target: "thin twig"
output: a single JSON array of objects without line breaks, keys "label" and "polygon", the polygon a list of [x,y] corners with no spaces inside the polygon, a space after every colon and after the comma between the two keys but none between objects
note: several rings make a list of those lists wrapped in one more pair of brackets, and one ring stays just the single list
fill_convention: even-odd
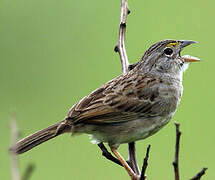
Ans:
[{"label": "thin twig", "polygon": [[145,180],[146,178],[145,174],[148,164],[149,153],[151,145],[148,145],[145,157],[143,163],[141,174],[140,180]]},{"label": "thin twig", "polygon": [[173,163],[175,178],[175,180],[179,180],[179,162],[178,164],[179,156],[179,151],[180,139],[181,133],[179,129],[180,124],[175,122],[176,130],[176,137],[175,152],[175,158]]},{"label": "thin twig", "polygon": [[[20,174],[18,162],[18,157],[15,153],[11,152],[10,151],[11,165],[11,169],[12,179],[15,180],[20,180]],[[16,121],[14,115],[12,115],[11,120],[10,126],[11,130],[11,143],[12,145],[16,143],[18,140],[19,134]]]},{"label": "thin twig", "polygon": [[[11,151],[10,152],[11,162],[11,166],[12,180],[29,180],[31,175],[32,174],[34,169],[34,165],[33,164],[29,164],[24,172],[24,174],[22,178],[20,176],[20,172],[18,162],[18,155]],[[11,131],[11,141],[12,145],[16,143],[17,143],[20,133],[17,126],[15,115],[13,114],[11,117],[11,121],[10,125]]]},{"label": "thin twig", "polygon": [[136,154],[135,142],[132,142],[128,144],[128,160],[127,162],[132,169],[135,173],[135,174],[139,175],[140,173],[140,172],[137,161]]},{"label": "thin twig", "polygon": [[121,9],[120,22],[119,33],[118,42],[114,49],[116,53],[117,51],[119,54],[122,66],[122,74],[126,74],[128,72],[128,68],[129,64],[127,55],[125,47],[125,40],[126,26],[127,16],[130,12],[128,8],[127,0],[121,0]]},{"label": "thin twig", "polygon": [[99,143],[98,145],[102,152],[102,155],[107,159],[121,166],[122,166],[121,162],[110,153],[107,149],[103,143]]},{"label": "thin twig", "polygon": [[192,178],[189,180],[200,180],[201,178],[205,173],[205,171],[209,168],[204,168]]},{"label": "thin twig", "polygon": [[[129,8],[128,10],[128,5],[127,0],[121,0],[121,11],[120,20],[119,33],[118,42],[114,49],[116,53],[117,52],[118,52],[120,57],[122,68],[122,74],[126,74],[129,70],[129,63],[126,51],[125,44],[126,25],[127,20],[127,16],[130,12]],[[141,173],[140,172],[137,162],[136,157],[136,153],[135,144],[136,143],[132,142],[128,144],[128,151],[129,157],[128,161],[127,161],[129,165],[134,171],[137,175]]]}]

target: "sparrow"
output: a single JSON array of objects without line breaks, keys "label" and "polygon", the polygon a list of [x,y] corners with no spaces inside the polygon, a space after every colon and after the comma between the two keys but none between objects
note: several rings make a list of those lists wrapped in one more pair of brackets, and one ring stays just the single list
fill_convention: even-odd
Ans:
[{"label": "sparrow", "polygon": [[136,176],[127,163],[117,150],[120,144],[134,142],[148,137],[154,134],[168,123],[175,113],[181,99],[183,90],[182,81],[183,73],[187,69],[190,62],[199,62],[198,58],[190,56],[181,56],[181,52],[183,48],[196,42],[189,40],[162,40],[152,45],[144,54],[138,62],[130,66],[130,70],[125,74],[119,76],[111,80],[82,99],[76,104],[72,106],[65,118],[59,122],[35,133],[21,140],[10,148],[10,151],[20,154],[25,152],[46,141],[65,133],[80,134],[85,133],[91,135],[92,141],[97,144],[103,142],[108,144],[112,152],[125,168],[130,176],[134,179]]}]

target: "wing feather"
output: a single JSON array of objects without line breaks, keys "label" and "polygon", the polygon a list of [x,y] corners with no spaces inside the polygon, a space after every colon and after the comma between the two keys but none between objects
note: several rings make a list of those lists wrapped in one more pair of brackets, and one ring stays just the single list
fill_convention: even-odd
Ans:
[{"label": "wing feather", "polygon": [[67,116],[76,124],[77,123],[102,124],[117,123],[134,120],[138,118],[141,114],[141,117],[148,117],[156,115],[152,108],[153,104],[159,101],[158,94],[158,89],[156,80],[154,78],[136,74],[129,74],[117,77],[103,86],[97,89],[87,96],[85,97],[78,103],[72,107]]}]

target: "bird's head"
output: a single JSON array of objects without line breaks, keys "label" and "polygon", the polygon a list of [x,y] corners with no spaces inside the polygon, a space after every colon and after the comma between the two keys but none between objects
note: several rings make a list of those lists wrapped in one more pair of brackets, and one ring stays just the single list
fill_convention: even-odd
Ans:
[{"label": "bird's head", "polygon": [[143,70],[147,72],[167,73],[171,75],[182,76],[183,72],[187,69],[190,62],[197,62],[201,59],[191,56],[187,55],[185,56],[181,56],[181,52],[183,48],[191,44],[197,43],[195,41],[187,40],[164,40],[156,43],[151,46],[144,54],[140,62]]}]

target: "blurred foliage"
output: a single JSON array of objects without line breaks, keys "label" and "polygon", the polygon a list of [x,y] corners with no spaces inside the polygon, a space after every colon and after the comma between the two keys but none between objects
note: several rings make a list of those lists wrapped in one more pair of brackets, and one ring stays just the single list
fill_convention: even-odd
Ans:
[{"label": "blurred foliage", "polygon": [[[7,149],[10,143],[9,119],[11,112],[16,112],[19,126],[22,132],[22,137],[62,119],[73,104],[99,86],[121,73],[121,68],[118,55],[112,51],[117,39],[120,8],[120,1],[112,0],[83,0],[79,1],[71,0],[0,0],[0,7],[0,79],[1,87],[0,116],[1,120],[0,133],[1,140],[0,161],[0,180],[11,180],[9,159]],[[214,109],[213,103],[215,86],[214,81],[214,34],[215,22],[211,20],[214,16],[214,8],[215,2],[211,0],[206,1],[186,0],[177,1],[167,0],[160,1],[140,0],[129,0],[129,6],[132,14],[128,17],[127,50],[131,62],[137,61],[148,47],[153,43],[163,39],[191,39],[200,42],[186,49],[182,54],[190,54],[202,58],[202,63],[192,64],[184,77],[184,92],[181,104],[176,114],[168,126],[155,135],[143,141],[137,143],[138,160],[141,164],[147,145],[151,143],[152,147],[147,174],[150,179],[173,179],[173,168],[171,164],[174,155],[175,131],[173,120],[181,123],[182,136],[180,156],[180,167],[182,179],[189,179],[204,166],[210,167],[203,179],[207,180],[215,178],[214,163],[215,135],[214,130],[215,124],[213,115]],[[87,134],[72,138],[67,134],[46,143],[19,157],[22,172],[29,162],[35,163],[36,169],[31,180],[45,179],[62,180],[69,179],[76,180],[87,179],[91,180],[100,179],[106,180],[113,179],[128,179],[126,172],[121,168],[105,160],[97,146],[90,143]],[[127,146],[122,144],[120,151],[126,157]]]}]

